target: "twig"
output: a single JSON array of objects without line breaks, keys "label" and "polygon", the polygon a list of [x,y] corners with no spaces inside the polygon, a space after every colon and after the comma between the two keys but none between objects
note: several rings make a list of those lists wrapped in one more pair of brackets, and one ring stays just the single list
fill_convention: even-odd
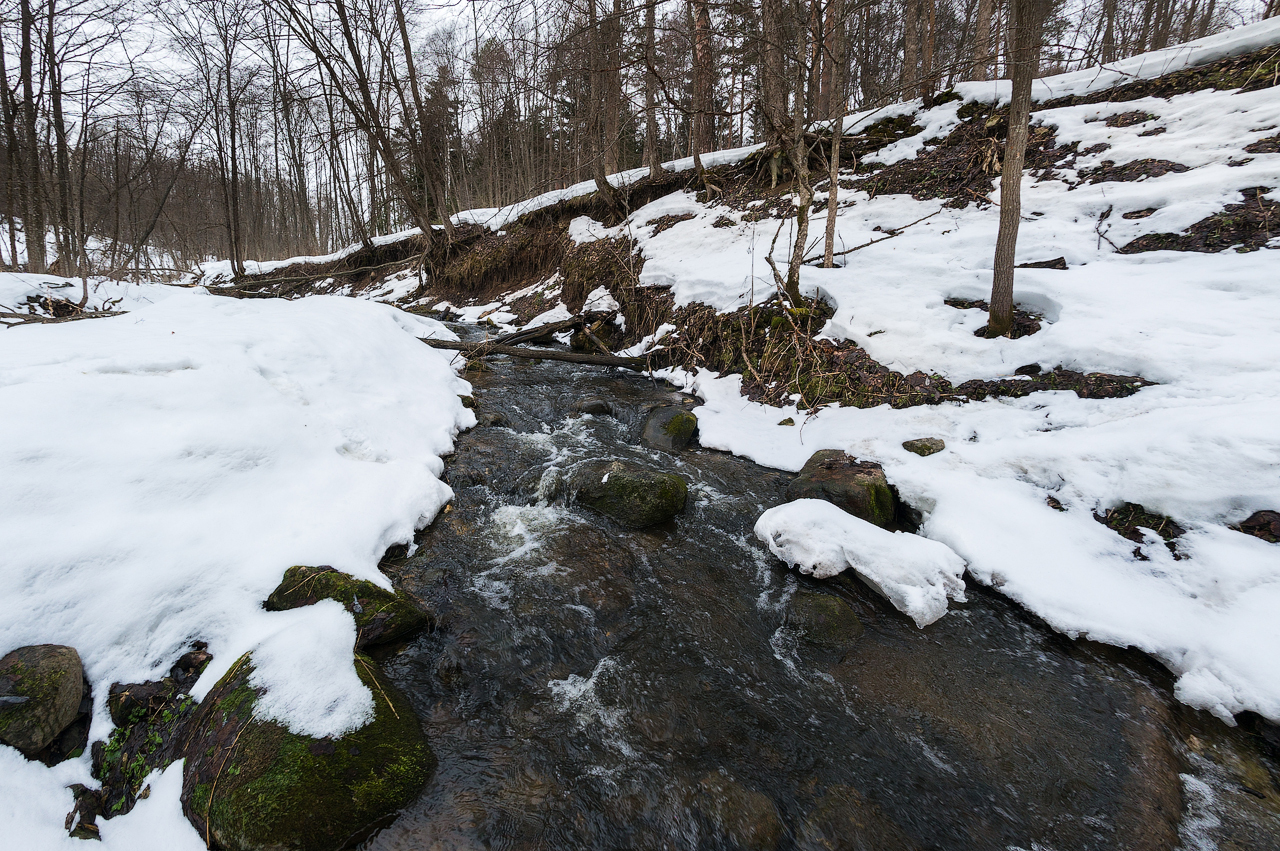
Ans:
[{"label": "twig", "polygon": [[[897,236],[907,229],[928,219],[942,212],[943,207],[938,210],[912,222],[895,229],[888,231],[886,236],[876,239],[837,253],[833,253],[832,257],[843,256]],[[802,261],[807,264],[824,258],[815,255]]]}]

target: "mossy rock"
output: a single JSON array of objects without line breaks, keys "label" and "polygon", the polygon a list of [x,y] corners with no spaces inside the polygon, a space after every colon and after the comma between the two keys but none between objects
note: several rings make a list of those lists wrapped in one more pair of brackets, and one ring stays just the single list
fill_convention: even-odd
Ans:
[{"label": "mossy rock", "polygon": [[922,457],[926,457],[940,452],[945,449],[945,442],[939,438],[926,437],[904,441],[901,446],[906,450]]},{"label": "mossy rock", "polygon": [[805,641],[823,648],[836,649],[846,648],[857,640],[863,632],[863,625],[850,606],[838,597],[825,593],[802,591],[794,596],[790,602],[788,614],[788,622],[803,631]]},{"label": "mossy rock", "polygon": [[253,718],[258,692],[248,683],[253,664],[248,654],[240,659],[207,696],[192,723],[186,754],[182,800],[184,811],[197,831],[228,851],[333,851],[357,843],[390,820],[398,810],[413,800],[432,774],[436,762],[409,703],[366,656],[356,655],[356,670],[375,700],[375,718],[366,726],[337,738],[317,739],[293,733],[277,723]]},{"label": "mossy rock", "polygon": [[402,640],[431,625],[433,619],[403,594],[386,590],[368,581],[355,579],[328,566],[311,567],[295,566],[288,569],[281,584],[273,591],[264,605],[269,611],[282,611],[312,604],[321,599],[331,599],[340,603],[354,616],[358,630],[356,649]]},{"label": "mossy rock", "polygon": [[665,405],[653,409],[648,416],[642,429],[641,440],[651,447],[666,451],[677,452],[687,448],[693,440],[698,424],[696,416],[682,407]]},{"label": "mossy rock", "polygon": [[812,456],[788,488],[788,499],[793,500],[808,498],[821,499],[831,502],[853,515],[881,527],[888,527],[894,522],[897,511],[897,499],[879,463],[860,461],[839,450],[821,450]]},{"label": "mossy rock", "polygon": [[33,758],[48,746],[76,720],[85,691],[83,665],[75,648],[58,645],[35,645],[18,648],[0,659],[0,742],[13,746],[29,758]]},{"label": "mossy rock", "polygon": [[577,502],[602,513],[624,526],[632,528],[644,528],[669,520],[684,509],[687,499],[687,484],[683,478],[675,474],[651,471],[632,463],[616,461],[587,464],[573,476]]}]

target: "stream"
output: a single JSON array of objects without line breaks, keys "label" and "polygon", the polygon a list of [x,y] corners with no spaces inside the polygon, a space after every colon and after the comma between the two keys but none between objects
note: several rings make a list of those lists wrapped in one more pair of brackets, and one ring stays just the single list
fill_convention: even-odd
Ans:
[{"label": "stream", "polygon": [[[1139,653],[1064,637],[995,592],[968,581],[969,600],[923,631],[850,574],[817,582],[788,569],[756,541],[751,527],[764,509],[783,503],[791,475],[699,447],[672,455],[639,445],[640,426],[652,406],[697,404],[658,381],[612,369],[491,357],[488,371],[469,370],[481,425],[460,436],[445,473],[456,500],[418,539],[415,551],[384,560],[386,574],[435,613],[437,626],[385,661],[386,671],[413,703],[439,761],[435,777],[395,822],[362,846],[371,849],[842,849],[1263,849],[1280,847],[1280,791],[1273,743],[1176,703],[1169,673]],[[687,511],[664,526],[633,532],[571,502],[564,483],[578,464],[620,458],[684,476],[690,484]],[[577,413],[587,397],[607,399],[614,415]]]}]

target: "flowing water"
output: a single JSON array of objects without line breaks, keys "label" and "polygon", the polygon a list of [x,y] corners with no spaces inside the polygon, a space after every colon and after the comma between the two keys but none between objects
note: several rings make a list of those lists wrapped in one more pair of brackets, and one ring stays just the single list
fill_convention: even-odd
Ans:
[{"label": "flowing water", "polygon": [[[470,372],[482,425],[461,436],[446,469],[456,500],[418,539],[416,552],[383,563],[392,579],[436,613],[437,627],[385,662],[391,678],[411,697],[440,762],[433,781],[395,823],[366,844],[375,849],[1051,849],[1280,848],[1280,788],[1272,744],[1175,703],[1168,674],[1139,654],[1066,639],[1000,596],[970,584],[969,600],[923,631],[851,576],[816,582],[787,569],[755,541],[751,528],[762,510],[783,502],[790,475],[703,448],[672,455],[638,445],[643,416],[656,404],[694,404],[660,382],[600,368],[494,358],[491,371]],[[664,527],[632,532],[572,503],[564,483],[577,464],[623,458],[684,476],[691,483],[687,511]],[[591,395],[608,399],[616,415],[578,415],[576,405]]]}]

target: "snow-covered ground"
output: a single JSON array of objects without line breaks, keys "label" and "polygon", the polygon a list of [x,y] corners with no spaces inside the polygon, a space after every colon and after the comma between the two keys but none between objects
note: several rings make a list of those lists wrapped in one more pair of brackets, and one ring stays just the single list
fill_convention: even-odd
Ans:
[{"label": "snow-covered ground", "polygon": [[[1059,143],[1111,146],[1063,170],[1062,179],[1025,182],[1018,262],[1065,257],[1070,270],[1018,270],[1014,299],[1045,317],[1043,331],[1018,340],[974,338],[986,314],[946,306],[945,297],[982,298],[989,293],[998,207],[954,209],[904,196],[843,192],[836,248],[857,246],[934,213],[894,238],[849,255],[844,269],[803,268],[802,285],[838,308],[825,334],[855,341],[890,369],[939,373],[952,381],[1009,377],[1023,364],[1145,376],[1159,383],[1123,400],[1084,400],[1069,392],[897,410],[828,408],[815,413],[767,407],[743,399],[737,377],[688,376],[689,387],[705,399],[698,413],[702,444],[796,471],[815,450],[835,448],[881,462],[906,499],[927,514],[922,534],[946,544],[967,561],[970,577],[998,588],[1064,632],[1146,650],[1178,673],[1178,698],[1227,720],[1246,709],[1280,721],[1280,547],[1225,528],[1261,508],[1280,508],[1280,255],[1272,251],[1119,255],[1114,248],[1146,233],[1176,232],[1242,198],[1241,189],[1269,186],[1268,199],[1280,200],[1280,154],[1248,154],[1244,147],[1280,129],[1280,97],[1270,89],[1249,93],[1220,91],[1037,111],[1032,120],[1053,127]],[[767,220],[724,229],[711,226],[724,213],[681,193],[654,202],[614,231],[635,235],[646,258],[641,282],[672,287],[678,304],[701,302],[728,311],[775,292],[764,258],[777,225]],[[1125,502],[1170,515],[1189,532],[1179,540],[1180,561],[1154,539],[1135,558],[1134,545],[1094,520],[1093,512]],[[1171,159],[1190,170],[1132,182],[1076,183],[1077,170],[1142,158]],[[1270,21],[1162,57],[1165,64],[1280,39],[1280,22]],[[915,155],[956,121],[954,102],[914,116],[926,132],[900,143],[892,159]],[[948,450],[924,459],[902,450],[901,441],[926,436],[944,437]],[[1107,127],[1102,118],[1130,110],[1150,112],[1156,119],[1130,127]],[[642,223],[671,212],[696,214],[654,236]],[[611,232],[576,225],[579,240]],[[1079,74],[1052,93],[1087,87]],[[775,256],[780,265],[788,255],[785,228]],[[1122,214],[1156,207],[1149,217],[1125,219]],[[811,234],[823,233],[824,212],[813,220]],[[1045,502],[1051,495],[1068,509],[1057,512]],[[1115,82],[1094,74],[1092,87]]]},{"label": "snow-covered ground", "polygon": [[[326,564],[389,588],[376,564],[389,545],[408,541],[452,496],[439,477],[455,434],[475,421],[458,396],[471,392],[445,355],[420,343],[420,336],[453,336],[437,323],[379,304],[327,296],[297,301],[234,300],[178,288],[155,288],[168,296],[120,317],[0,330],[0,648],[55,642],[78,649],[95,693],[92,738],[103,738],[111,727],[104,705],[110,683],[159,679],[193,639],[208,641],[215,659],[192,692],[198,700],[244,652],[254,650],[257,682],[267,690],[257,712],[311,736],[336,735],[366,721],[373,699],[353,670],[354,620],[333,601],[287,612],[267,613],[260,605],[293,564]],[[73,802],[66,783],[89,782],[89,754],[47,770],[0,746],[0,836],[12,848],[81,847],[60,828]],[[146,809],[102,825],[107,846],[135,847],[140,835],[153,847],[203,847],[177,807],[181,770],[172,767],[155,785]],[[0,287],[16,289],[24,283],[0,275]]]}]

